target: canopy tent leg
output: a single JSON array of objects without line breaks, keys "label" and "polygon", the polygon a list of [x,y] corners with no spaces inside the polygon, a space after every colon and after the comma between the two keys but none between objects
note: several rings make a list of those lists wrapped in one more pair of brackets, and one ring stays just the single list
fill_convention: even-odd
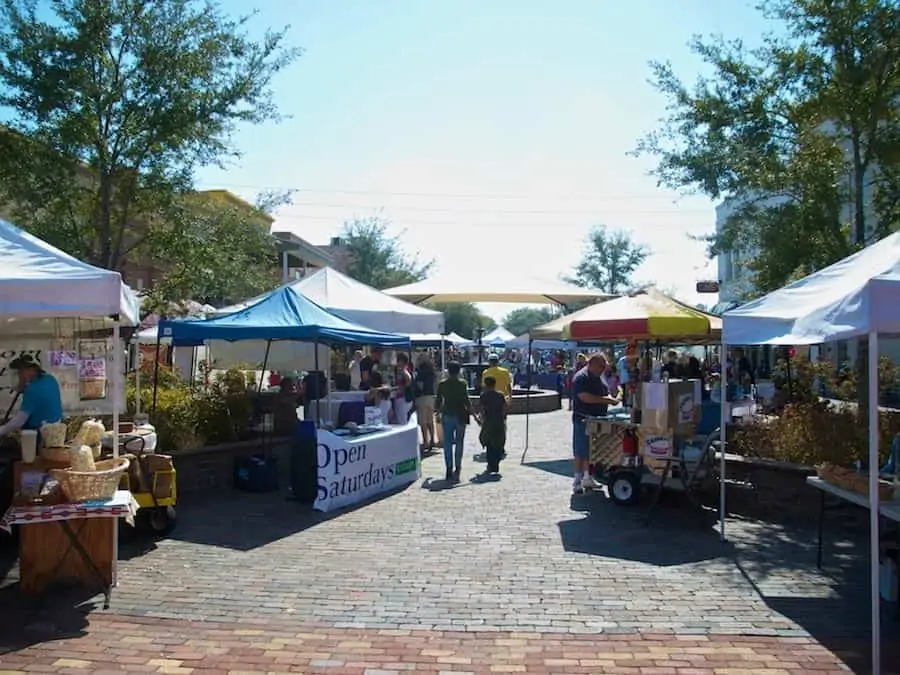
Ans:
[{"label": "canopy tent leg", "polygon": [[151,419],[156,422],[155,416],[157,411],[158,397],[158,380],[159,364],[161,345],[159,329],[157,325],[157,337],[155,349],[153,376],[153,393],[152,402]]},{"label": "canopy tent leg", "polygon": [[871,596],[872,674],[880,675],[881,671],[880,587],[880,533],[879,472],[880,468],[879,453],[879,381],[878,362],[879,356],[877,332],[871,332],[868,337],[868,395],[869,457],[868,462],[869,470],[870,536]]},{"label": "canopy tent leg", "polygon": [[530,405],[531,391],[532,369],[532,362],[531,357],[532,353],[533,339],[529,335],[526,372],[526,401],[525,414],[526,416],[525,441],[523,453],[519,464],[524,464],[529,447],[530,431]]},{"label": "canopy tent leg", "polygon": [[113,409],[113,457],[118,459],[119,453],[119,436],[120,402],[124,397],[123,386],[124,371],[122,359],[122,351],[120,327],[118,319],[113,328],[113,369],[114,375],[112,381]]},{"label": "canopy tent leg", "polygon": [[[316,378],[316,398],[315,402],[316,418],[315,423],[317,428],[321,427],[320,406],[320,392],[318,390],[319,357],[318,350],[319,344],[317,340],[314,344],[314,369],[317,375]],[[312,378],[310,378],[310,382],[312,382]],[[308,392],[306,392],[306,393],[308,397]]]},{"label": "canopy tent leg", "polygon": [[265,374],[268,363],[272,341],[271,339],[267,340],[266,347],[264,355],[264,359],[262,363],[262,369],[261,374],[259,380],[257,384],[257,394],[261,394],[263,379],[265,378]]},{"label": "canopy tent leg", "polygon": [[141,364],[142,358],[141,345],[139,341],[133,341],[135,370],[135,417],[139,416],[141,412],[141,383],[140,378],[141,372]]},{"label": "canopy tent leg", "polygon": [[726,443],[727,411],[728,407],[727,400],[727,356],[726,352],[727,346],[723,331],[720,353],[720,443],[719,451],[720,455],[719,482],[720,493],[719,498],[720,541],[725,542],[726,538],[725,524],[726,516]]}]

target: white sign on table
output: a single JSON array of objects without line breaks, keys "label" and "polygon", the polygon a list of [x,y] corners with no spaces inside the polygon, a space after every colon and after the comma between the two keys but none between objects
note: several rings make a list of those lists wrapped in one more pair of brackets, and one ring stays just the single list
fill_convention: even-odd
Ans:
[{"label": "white sign on table", "polygon": [[324,512],[351,505],[376,495],[416,481],[421,475],[418,441],[418,427],[414,420],[405,426],[395,426],[386,431],[366,435],[341,437],[324,430],[318,431],[318,489],[314,509]]}]

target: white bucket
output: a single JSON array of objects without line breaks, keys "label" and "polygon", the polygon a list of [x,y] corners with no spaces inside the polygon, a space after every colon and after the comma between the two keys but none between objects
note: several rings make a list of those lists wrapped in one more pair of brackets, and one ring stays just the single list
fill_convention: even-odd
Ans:
[{"label": "white bucket", "polygon": [[27,464],[30,464],[35,462],[37,455],[37,430],[22,430],[20,436],[20,441],[22,453],[22,461]]}]

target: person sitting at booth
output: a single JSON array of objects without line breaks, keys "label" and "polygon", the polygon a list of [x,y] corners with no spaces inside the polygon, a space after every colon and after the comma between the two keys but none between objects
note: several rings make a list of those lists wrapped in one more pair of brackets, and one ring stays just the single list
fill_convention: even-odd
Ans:
[{"label": "person sitting at booth", "polygon": [[41,365],[33,355],[25,354],[13,360],[10,364],[10,369],[18,372],[18,390],[23,394],[19,412],[0,429],[0,439],[15,431],[25,429],[39,431],[43,424],[60,422],[63,417],[63,410],[59,383],[54,376],[44,371]]},{"label": "person sitting at booth", "polygon": [[379,371],[383,350],[379,347],[373,347],[370,351],[369,355],[362,358],[359,364],[360,383],[359,388],[362,390],[367,390],[374,386],[370,381],[373,373]]}]

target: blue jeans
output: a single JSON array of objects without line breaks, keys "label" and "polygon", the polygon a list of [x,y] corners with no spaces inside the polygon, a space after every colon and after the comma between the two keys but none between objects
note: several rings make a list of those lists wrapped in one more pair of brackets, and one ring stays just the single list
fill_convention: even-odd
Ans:
[{"label": "blue jeans", "polygon": [[590,460],[590,440],[587,431],[586,419],[582,418],[577,418],[573,420],[573,437],[572,441],[573,449],[573,455],[576,460]]},{"label": "blue jeans", "polygon": [[456,471],[460,471],[462,462],[466,425],[456,417],[446,415],[442,415],[441,419],[443,431],[443,444],[445,464],[448,472],[454,471],[454,465]]}]

